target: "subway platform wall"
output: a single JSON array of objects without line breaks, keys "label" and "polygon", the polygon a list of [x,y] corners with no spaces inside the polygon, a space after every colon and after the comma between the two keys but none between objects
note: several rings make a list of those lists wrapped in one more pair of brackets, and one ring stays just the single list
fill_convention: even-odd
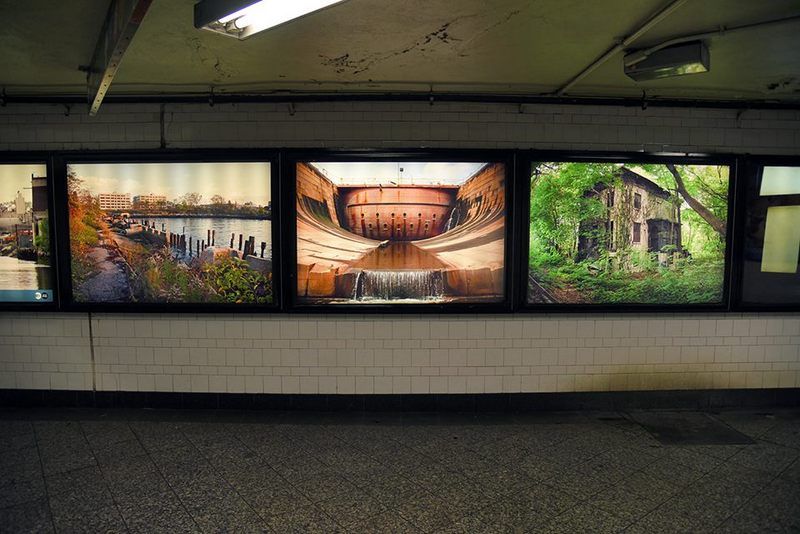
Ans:
[{"label": "subway platform wall", "polygon": [[[345,315],[187,315],[0,312],[0,389],[225,393],[330,394],[431,394],[800,388],[800,314],[688,314]],[[10,104],[0,109],[0,151],[51,150],[156,149],[163,143],[169,148],[252,148],[309,147],[344,148],[529,148],[541,149],[778,154],[800,154],[800,111],[593,106],[394,102],[278,104],[107,104],[96,118],[88,118],[85,106]]]}]

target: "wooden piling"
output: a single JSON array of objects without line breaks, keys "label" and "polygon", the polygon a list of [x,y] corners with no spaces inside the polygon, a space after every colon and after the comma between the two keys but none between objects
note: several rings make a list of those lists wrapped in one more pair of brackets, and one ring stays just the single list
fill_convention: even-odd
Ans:
[{"label": "wooden piling", "polygon": [[264,255],[266,246],[266,242],[261,242],[261,248],[260,257],[264,259]]},{"label": "wooden piling", "polygon": [[239,234],[238,250],[241,251],[242,251],[243,234]]},{"label": "wooden piling", "polygon": [[249,255],[255,255],[255,239],[253,236],[249,236],[248,240],[250,244],[249,249]]},{"label": "wooden piling", "polygon": [[232,233],[231,235],[230,244],[230,248],[232,249],[234,247],[235,233]]},{"label": "wooden piling", "polygon": [[211,229],[207,230],[207,238],[206,243],[211,244]]},{"label": "wooden piling", "polygon": [[211,246],[215,246],[215,230],[212,229],[211,232]]}]

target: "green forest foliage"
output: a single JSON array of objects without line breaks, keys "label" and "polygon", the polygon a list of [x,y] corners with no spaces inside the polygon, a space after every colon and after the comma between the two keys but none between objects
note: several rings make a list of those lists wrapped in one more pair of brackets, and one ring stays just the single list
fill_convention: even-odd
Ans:
[{"label": "green forest foliage", "polygon": [[[634,166],[671,195],[671,202],[680,206],[682,243],[680,252],[673,257],[667,267],[659,263],[657,252],[642,253],[631,248],[630,225],[618,225],[615,251],[600,245],[594,258],[580,260],[578,248],[580,237],[591,237],[606,245],[611,242],[604,221],[608,220],[608,209],[598,193],[605,188],[615,188],[618,202],[622,202],[622,182],[619,176],[619,163],[539,163],[534,166],[531,181],[530,228],[530,275],[559,302],[616,303],[689,303],[716,302],[721,299],[724,268],[725,238],[688,205],[678,190],[676,180],[665,165],[655,164]],[[687,192],[719,219],[725,221],[727,217],[728,167],[683,165],[675,168],[683,178]],[[678,252],[678,246],[667,245],[661,252]]]},{"label": "green forest foliage", "polygon": [[[725,166],[680,165],[675,167],[683,177],[688,193],[696,199],[722,221],[727,221],[729,178],[729,168]],[[700,215],[683,202],[681,206],[682,232],[682,243],[684,248],[690,251],[694,258],[724,259],[725,242]],[[656,183],[677,196],[675,180],[665,165],[650,164],[638,166],[650,174]]]}]

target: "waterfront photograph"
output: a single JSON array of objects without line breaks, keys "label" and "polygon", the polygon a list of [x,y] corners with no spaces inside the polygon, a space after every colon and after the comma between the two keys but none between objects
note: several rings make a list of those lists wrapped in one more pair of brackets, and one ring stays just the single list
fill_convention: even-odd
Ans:
[{"label": "waterfront photograph", "polygon": [[490,162],[299,162],[296,168],[297,192],[297,302],[310,305],[496,303],[504,300],[505,238],[506,213],[505,202],[505,164]]},{"label": "waterfront photograph", "polygon": [[643,164],[603,162],[540,162],[533,165],[531,172],[530,232],[528,302],[538,304],[718,304],[723,303],[728,209],[729,167],[717,165]]},{"label": "waterfront photograph", "polygon": [[51,251],[49,219],[49,193],[46,166],[42,164],[0,164],[0,301],[52,301],[54,284]]},{"label": "waterfront photograph", "polygon": [[167,163],[69,163],[68,168],[69,226],[73,299],[78,302],[121,303],[129,302],[163,303],[269,304],[273,301],[272,278],[272,211],[270,162],[171,162]]}]

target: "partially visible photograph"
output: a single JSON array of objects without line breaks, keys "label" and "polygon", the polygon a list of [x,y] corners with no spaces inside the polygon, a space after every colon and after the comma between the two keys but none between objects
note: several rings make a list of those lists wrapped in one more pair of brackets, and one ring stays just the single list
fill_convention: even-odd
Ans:
[{"label": "partially visible photograph", "polygon": [[73,301],[87,303],[163,303],[268,304],[273,302],[272,265],[272,206],[269,162],[214,162],[209,163],[73,163],[68,165],[69,232]]},{"label": "partially visible photograph", "polygon": [[53,302],[55,285],[54,273],[51,266],[53,261],[50,238],[49,201],[49,191],[46,164],[0,164],[0,302]]},{"label": "partially visible photograph", "polygon": [[742,285],[741,298],[743,304],[764,307],[776,305],[797,307],[800,303],[800,166],[762,165],[756,175],[748,178],[744,215],[743,250],[741,279]]},{"label": "partially visible photograph", "polygon": [[505,195],[505,164],[489,162],[339,162],[301,162],[297,164],[297,301],[302,304],[324,305],[476,303],[495,303],[504,301],[505,238],[506,218]]},{"label": "partially visible photograph", "polygon": [[601,162],[540,162],[532,165],[531,174],[529,272],[527,302],[534,304],[722,304],[724,291],[729,179],[730,167],[721,165],[642,164]]}]

